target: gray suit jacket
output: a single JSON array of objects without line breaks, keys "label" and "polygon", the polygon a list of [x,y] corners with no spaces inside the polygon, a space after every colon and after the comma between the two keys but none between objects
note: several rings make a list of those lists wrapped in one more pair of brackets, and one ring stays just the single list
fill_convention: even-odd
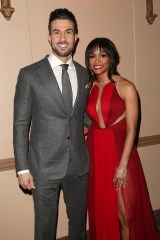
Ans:
[{"label": "gray suit jacket", "polygon": [[77,96],[71,116],[69,116],[65,107],[59,87],[47,58],[47,57],[35,63],[20,70],[17,83],[14,101],[14,129],[13,138],[14,148],[16,167],[16,171],[20,171],[28,168],[34,177],[34,178],[46,180],[60,179],[66,176],[71,150],[71,159],[75,163],[77,175],[81,176],[85,174],[89,171],[89,157],[85,142],[83,131],[84,118],[83,116],[88,95],[89,90],[86,86],[89,81],[89,77],[85,68],[75,62],[74,62],[77,74],[78,82],[78,89]]}]

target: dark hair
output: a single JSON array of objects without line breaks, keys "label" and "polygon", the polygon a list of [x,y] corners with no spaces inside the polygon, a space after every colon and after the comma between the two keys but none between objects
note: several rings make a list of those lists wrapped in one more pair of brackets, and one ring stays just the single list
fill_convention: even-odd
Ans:
[{"label": "dark hair", "polygon": [[65,19],[69,20],[73,23],[74,27],[74,34],[77,34],[78,32],[78,27],[76,19],[72,12],[71,13],[68,9],[64,8],[60,8],[58,9],[57,9],[51,12],[50,15],[49,19],[48,28],[49,34],[51,34],[51,25],[52,21],[56,20],[57,19]]},{"label": "dark hair", "polygon": [[117,50],[113,42],[107,38],[95,38],[89,43],[86,49],[85,56],[85,61],[86,67],[89,73],[91,78],[94,79],[95,77],[91,72],[89,66],[89,58],[91,53],[97,48],[106,52],[110,59],[110,68],[108,72],[108,77],[112,82],[112,74],[119,75],[118,71],[117,70],[117,65],[119,64],[119,60],[120,58]]}]

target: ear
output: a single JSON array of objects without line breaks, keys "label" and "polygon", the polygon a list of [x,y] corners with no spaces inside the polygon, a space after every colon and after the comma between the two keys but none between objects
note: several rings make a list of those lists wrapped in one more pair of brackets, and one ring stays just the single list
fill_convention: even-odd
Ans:
[{"label": "ear", "polygon": [[75,34],[75,42],[77,42],[78,38],[78,34]]},{"label": "ear", "polygon": [[51,46],[51,36],[52,35],[48,34],[48,41]]}]

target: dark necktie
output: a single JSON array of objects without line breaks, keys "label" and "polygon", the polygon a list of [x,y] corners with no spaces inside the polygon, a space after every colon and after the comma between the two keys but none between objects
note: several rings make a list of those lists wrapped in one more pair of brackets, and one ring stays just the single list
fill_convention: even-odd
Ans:
[{"label": "dark necktie", "polygon": [[67,70],[69,65],[67,64],[63,64],[59,66],[63,67],[62,68],[62,96],[68,112],[70,115],[72,111],[72,89],[69,77]]}]

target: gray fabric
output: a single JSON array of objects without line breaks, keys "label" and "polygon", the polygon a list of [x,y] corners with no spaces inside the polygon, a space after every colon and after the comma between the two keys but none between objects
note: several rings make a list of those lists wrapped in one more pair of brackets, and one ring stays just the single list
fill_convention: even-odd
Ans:
[{"label": "gray fabric", "polygon": [[69,75],[67,71],[69,65],[67,64],[63,64],[61,65],[62,69],[62,96],[66,107],[69,114],[71,114],[72,110],[72,102],[73,98],[72,89],[70,81]]},{"label": "gray fabric", "polygon": [[62,189],[64,194],[64,200],[66,204],[67,214],[69,220],[68,239],[71,240],[86,240],[86,208],[87,186],[87,175],[80,177],[74,174],[68,174],[65,178],[61,180],[39,181],[35,181],[36,189],[32,191],[33,195],[35,210],[35,240],[51,240],[55,239],[55,236],[57,224],[58,206],[60,189]]},{"label": "gray fabric", "polygon": [[59,193],[61,187],[63,191],[69,219],[69,240],[85,240],[85,224],[87,180],[87,174],[89,170],[89,158],[84,136],[83,132],[84,120],[84,113],[89,90],[86,86],[89,80],[88,74],[85,68],[75,62],[74,63],[77,75],[78,88],[76,100],[71,112],[67,111],[61,92],[47,57],[40,61],[24,68],[20,70],[16,87],[16,91],[14,101],[14,129],[13,136],[16,170],[18,172],[28,168],[33,176],[36,188],[33,192],[35,215],[35,240],[53,240],[56,232],[57,213]]},{"label": "gray fabric", "polygon": [[86,88],[89,80],[88,74],[85,68],[75,62],[74,63],[77,75],[78,85],[77,97],[71,113],[70,115],[67,111],[59,87],[47,58],[47,57],[40,61],[24,68],[20,70],[17,83],[14,101],[14,132],[13,134],[16,171],[20,171],[25,169],[29,169],[34,177],[34,178],[44,180],[61,179],[66,176],[70,156],[76,167],[76,174],[80,176],[86,174],[89,170],[89,158],[87,148],[85,142],[83,131],[84,116],[83,116],[88,95],[90,89]]}]

